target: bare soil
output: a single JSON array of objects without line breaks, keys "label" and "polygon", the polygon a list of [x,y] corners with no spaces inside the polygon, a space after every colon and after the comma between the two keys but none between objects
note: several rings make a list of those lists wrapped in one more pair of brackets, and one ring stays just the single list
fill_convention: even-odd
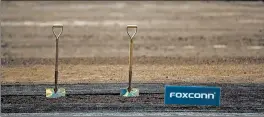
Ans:
[{"label": "bare soil", "polygon": [[[227,57],[264,57],[264,48],[258,49],[251,49],[247,46],[263,46],[264,28],[263,2],[206,2],[183,1],[179,2],[167,1],[117,1],[119,2],[100,1],[96,2],[92,1],[83,2],[35,1],[21,2],[17,1],[11,2],[3,1],[1,4],[2,18],[1,29],[2,45],[2,57],[25,58],[54,58],[55,37],[52,35],[51,27],[54,23],[61,22],[64,26],[64,30],[60,40],[60,57],[124,57],[128,56],[128,36],[126,32],[126,25],[133,24],[138,25],[138,32],[135,37],[135,56],[151,56],[184,57],[211,57],[216,56]],[[226,45],[226,48],[214,48],[214,45]],[[23,25],[13,25],[20,22]],[[188,48],[188,46],[194,46],[195,48]]]},{"label": "bare soil", "polygon": [[[125,29],[127,24],[136,24],[139,28],[135,40],[134,54],[135,56],[134,77],[133,81],[138,82],[169,82],[173,81],[186,82],[199,82],[258,83],[264,81],[263,72],[264,43],[263,39],[264,35],[264,4],[261,2],[187,2],[158,1],[160,2],[148,1],[132,2],[126,1],[110,2],[105,1],[95,2],[63,2],[45,1],[11,2],[1,1],[2,20],[1,25],[1,43],[2,59],[1,63],[4,65],[2,69],[2,83],[13,83],[17,82],[22,83],[28,82],[33,83],[53,83],[53,63],[55,39],[52,33],[51,28],[52,24],[58,21],[64,23],[64,31],[60,39],[60,46],[59,55],[61,58],[60,65],[60,82],[70,83],[85,82],[127,82],[127,75],[128,37]],[[225,48],[215,48],[215,45],[225,45]],[[252,49],[251,45],[261,47],[258,49]]]},{"label": "bare soil", "polygon": [[[133,65],[133,82],[146,83],[158,83],[181,82],[191,82],[204,83],[208,82],[227,83],[259,83],[264,81],[264,63],[263,59],[257,59],[249,58],[248,60],[239,58],[235,59],[220,59],[195,61],[196,59],[187,59],[159,58],[139,57],[135,59],[136,64]],[[59,68],[60,83],[106,83],[127,82],[128,76],[128,66],[124,58],[110,59],[102,58],[100,59],[81,59],[73,61],[75,59],[62,59]],[[54,83],[54,65],[52,65],[53,61],[49,59],[46,59],[47,62],[39,61],[41,59],[33,59],[26,61],[27,59],[21,62],[14,65],[5,66],[2,70],[2,83],[13,83],[17,82],[22,83]],[[16,59],[17,62],[20,59]]]},{"label": "bare soil", "polygon": [[[264,108],[263,107],[263,85],[261,84],[208,84],[206,85],[213,86],[211,85],[221,87],[221,107],[209,106],[173,105],[164,105],[164,94],[159,92],[151,93],[143,93],[141,92],[139,97],[129,98],[119,96],[119,93],[115,94],[73,94],[67,94],[67,96],[55,99],[49,99],[42,95],[16,95],[14,91],[12,95],[4,95],[1,97],[2,103],[2,109],[1,107],[3,113],[44,113],[65,112],[67,113],[72,112],[76,113],[77,112],[85,113],[94,112],[116,112],[114,113],[123,112],[138,112],[136,113],[145,112],[206,112],[229,113],[263,113]],[[93,90],[93,88],[98,88],[105,89],[104,85],[97,84],[92,88],[86,87],[90,85],[85,85],[79,86],[75,84],[75,88],[71,87],[78,91],[77,86],[81,90],[85,89],[89,90]],[[19,88],[13,85],[11,86],[4,86],[4,89],[13,89],[20,91],[24,89],[38,88],[37,87],[28,85]],[[163,85],[156,87],[149,87],[145,83],[144,87],[147,89],[152,88],[160,89]],[[43,90],[43,87],[36,89],[39,91]],[[71,88],[67,89],[68,92]],[[118,83],[113,85],[119,85]],[[9,91],[11,90],[4,90]]]}]

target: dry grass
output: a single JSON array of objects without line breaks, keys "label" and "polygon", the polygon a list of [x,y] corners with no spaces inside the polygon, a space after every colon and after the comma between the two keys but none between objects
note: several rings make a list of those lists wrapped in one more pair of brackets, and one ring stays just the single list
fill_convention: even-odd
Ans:
[{"label": "dry grass", "polygon": [[[226,83],[264,83],[264,64],[260,64],[240,65],[236,64],[222,65],[173,65],[169,66],[165,65],[145,65],[139,64],[134,66],[133,75],[133,81],[140,83],[153,83],[157,82],[161,83],[172,82],[196,82],[205,83],[209,82]],[[128,74],[128,65],[68,65],[64,64],[59,67],[59,82],[68,84],[75,83],[106,83],[127,82]],[[2,69],[2,83],[6,84],[13,83],[42,83],[53,83],[54,81],[53,77],[54,73],[54,65],[33,65],[35,66],[11,67],[6,67]]]}]

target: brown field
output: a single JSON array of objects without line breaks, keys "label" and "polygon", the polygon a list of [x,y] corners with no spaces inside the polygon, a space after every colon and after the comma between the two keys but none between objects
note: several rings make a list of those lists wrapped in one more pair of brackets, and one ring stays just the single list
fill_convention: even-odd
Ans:
[{"label": "brown field", "polygon": [[[133,76],[135,82],[203,82],[248,83],[264,83],[264,77],[264,4],[260,2],[183,2],[161,1],[157,2],[152,1],[128,2],[123,1],[113,2],[108,1],[88,2],[61,2],[47,1],[31,2],[33,1],[23,2],[14,1],[12,2],[2,1],[1,4],[1,42],[2,62],[3,66],[1,75],[2,79],[2,83],[53,83],[53,63],[55,39],[52,33],[51,28],[52,24],[58,22],[64,23],[64,31],[60,39],[60,49],[59,54],[62,59],[60,61],[60,82],[63,83],[127,82],[128,70],[128,37],[125,29],[127,24],[136,24],[139,28],[135,40],[135,46],[134,50],[135,60]],[[224,48],[217,48],[217,46],[225,45]]]}]

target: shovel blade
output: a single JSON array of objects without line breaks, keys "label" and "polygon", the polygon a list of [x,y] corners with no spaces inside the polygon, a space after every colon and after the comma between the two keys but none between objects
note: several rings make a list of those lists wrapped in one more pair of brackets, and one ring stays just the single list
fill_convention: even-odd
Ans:
[{"label": "shovel blade", "polygon": [[66,92],[64,88],[59,88],[57,92],[55,94],[54,88],[47,88],[46,91],[46,97],[49,98],[55,98],[64,97],[66,94]]},{"label": "shovel blade", "polygon": [[121,89],[120,95],[124,97],[135,97],[139,96],[139,89],[137,88],[131,88],[133,89],[129,92],[127,88],[123,88],[125,89]]}]

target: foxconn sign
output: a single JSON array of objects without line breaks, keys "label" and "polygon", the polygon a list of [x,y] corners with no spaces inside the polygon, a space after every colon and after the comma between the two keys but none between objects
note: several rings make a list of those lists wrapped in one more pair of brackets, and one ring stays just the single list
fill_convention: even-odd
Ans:
[{"label": "foxconn sign", "polygon": [[172,86],[166,85],[165,88],[165,93],[164,97],[165,101],[165,104],[173,104],[192,105],[208,105],[219,106],[220,104],[220,88],[216,87],[211,87],[193,86]]}]

